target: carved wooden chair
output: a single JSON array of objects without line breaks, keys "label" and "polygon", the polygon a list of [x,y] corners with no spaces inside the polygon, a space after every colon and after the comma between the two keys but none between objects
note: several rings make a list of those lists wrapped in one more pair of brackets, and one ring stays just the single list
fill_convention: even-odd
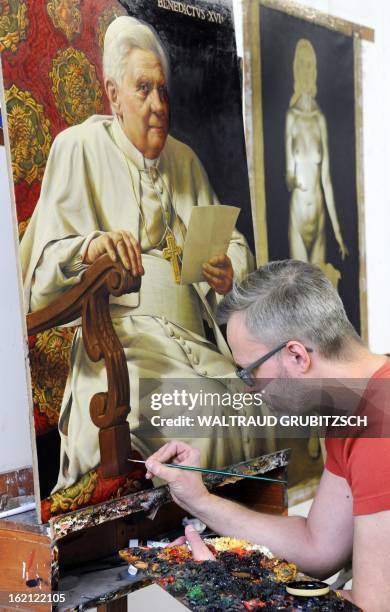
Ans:
[{"label": "carved wooden chair", "polygon": [[[128,459],[131,455],[130,430],[126,419],[130,411],[130,397],[128,372],[125,354],[112,324],[109,307],[109,295],[117,296],[139,290],[141,281],[130,274],[120,262],[112,262],[108,255],[103,255],[86,270],[80,283],[67,291],[59,298],[45,308],[27,315],[27,328],[29,337],[51,328],[67,324],[81,317],[83,341],[88,355],[92,361],[105,360],[108,386],[107,392],[96,393],[91,399],[89,408],[92,421],[99,429],[99,440],[101,459],[99,475],[104,479],[114,479],[128,475],[131,470]],[[53,498],[43,513],[45,519],[61,510],[61,504],[53,504]],[[79,507],[92,499],[83,493],[83,499],[75,504]],[[137,471],[136,480],[138,489],[142,478],[142,472]],[[62,510],[75,509],[74,505],[65,504]],[[69,500],[69,492],[64,496]]]}]

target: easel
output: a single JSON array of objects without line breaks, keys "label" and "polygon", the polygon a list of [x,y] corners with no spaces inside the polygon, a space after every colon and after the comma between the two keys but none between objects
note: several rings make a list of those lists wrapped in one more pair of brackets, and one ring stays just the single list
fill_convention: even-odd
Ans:
[{"label": "easel", "polygon": [[[88,563],[99,562],[116,554],[119,549],[127,547],[130,538],[149,539],[160,539],[175,530],[182,531],[181,520],[187,514],[171,501],[167,487],[162,486],[90,507],[52,519],[49,524],[39,525],[35,511],[0,520],[0,591],[13,593],[46,594],[62,590],[62,584],[66,584],[65,574],[70,571],[74,576],[83,572]],[[260,511],[277,514],[287,514],[287,485],[270,482],[245,480],[238,476],[236,482],[225,483],[223,477],[214,475],[205,479],[206,485],[218,495],[238,500],[242,503]],[[82,585],[78,592],[75,586],[67,594],[69,602],[94,604],[100,612],[121,612],[127,609],[126,594],[134,588],[130,580],[116,582],[116,590],[104,591],[104,571],[97,569],[88,576],[97,578],[102,588],[102,594],[94,599],[94,593],[87,593]],[[289,451],[283,450],[237,465],[236,470],[242,469],[254,473],[264,473],[273,478],[286,480]],[[53,609],[52,604],[34,606],[30,603],[25,609],[47,611]],[[56,609],[70,609],[66,602]],[[0,609],[6,609],[5,602],[1,600]],[[156,513],[153,519],[149,518],[150,513]],[[21,602],[18,609],[24,609]]]}]

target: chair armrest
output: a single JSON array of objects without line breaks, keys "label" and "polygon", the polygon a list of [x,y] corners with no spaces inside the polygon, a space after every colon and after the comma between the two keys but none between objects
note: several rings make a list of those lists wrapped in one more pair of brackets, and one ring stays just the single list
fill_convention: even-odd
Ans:
[{"label": "chair armrest", "polygon": [[56,326],[60,326],[73,321],[81,316],[83,301],[91,294],[97,292],[101,295],[110,295],[119,296],[124,294],[138,291],[141,284],[141,279],[132,277],[121,262],[113,262],[107,254],[97,259],[85,272],[80,283],[68,290],[45,308],[27,314],[27,329],[29,336]]},{"label": "chair armrest", "polygon": [[99,439],[103,477],[108,478],[114,477],[130,472],[130,466],[127,460],[131,453],[129,424],[126,419],[130,411],[130,399],[129,380],[126,357],[112,324],[109,307],[109,295],[119,296],[123,294],[138,291],[141,284],[140,278],[135,278],[126,270],[121,262],[112,262],[107,253],[96,260],[85,272],[79,284],[68,290],[47,307],[27,315],[27,328],[29,336],[56,326],[63,325],[81,317],[83,341],[89,358],[95,362],[104,358],[107,371],[108,391],[95,394],[90,401],[90,413],[92,422],[99,428]]}]

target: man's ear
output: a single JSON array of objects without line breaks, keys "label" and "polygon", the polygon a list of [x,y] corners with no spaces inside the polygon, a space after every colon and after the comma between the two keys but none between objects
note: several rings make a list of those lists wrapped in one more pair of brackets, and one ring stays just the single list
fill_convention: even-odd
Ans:
[{"label": "man's ear", "polygon": [[109,79],[105,79],[105,88],[107,96],[109,100],[112,111],[117,115],[121,116],[121,107],[119,94],[118,87],[115,81]]},{"label": "man's ear", "polygon": [[286,350],[288,358],[293,366],[295,370],[301,374],[305,374],[309,369],[311,365],[311,359],[309,353],[301,342],[297,341],[289,341],[286,346]]}]

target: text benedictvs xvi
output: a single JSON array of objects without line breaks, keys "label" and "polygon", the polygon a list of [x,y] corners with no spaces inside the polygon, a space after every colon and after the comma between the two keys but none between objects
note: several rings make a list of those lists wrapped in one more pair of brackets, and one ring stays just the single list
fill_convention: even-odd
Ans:
[{"label": "text benedictvs xvi", "polygon": [[218,12],[182,2],[175,0],[157,0],[158,7],[167,10],[183,14],[187,16],[200,19],[200,20],[222,24],[224,20],[224,16]]}]

